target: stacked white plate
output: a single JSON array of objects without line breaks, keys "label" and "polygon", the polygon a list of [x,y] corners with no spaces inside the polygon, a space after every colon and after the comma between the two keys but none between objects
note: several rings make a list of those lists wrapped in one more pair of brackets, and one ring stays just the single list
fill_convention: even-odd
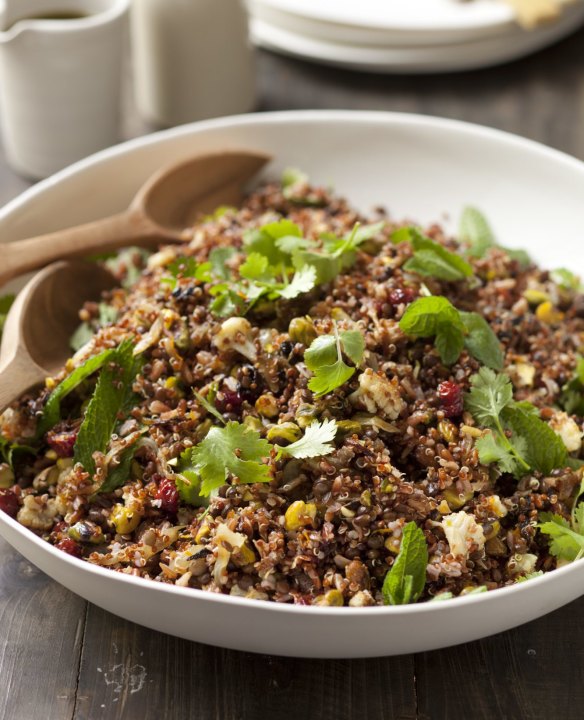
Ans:
[{"label": "stacked white plate", "polygon": [[367,71],[405,73],[443,72],[475,69],[503,63],[530,54],[570,34],[584,24],[584,0],[578,0],[565,6],[558,20],[527,31],[518,25],[511,7],[500,0],[473,0],[467,3],[456,0],[247,0],[251,16],[251,37],[257,45],[278,52],[326,64]]}]

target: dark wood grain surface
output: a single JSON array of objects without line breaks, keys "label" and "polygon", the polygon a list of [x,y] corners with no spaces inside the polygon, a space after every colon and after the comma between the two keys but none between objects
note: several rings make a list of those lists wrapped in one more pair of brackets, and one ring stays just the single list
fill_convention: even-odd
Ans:
[{"label": "dark wood grain surface", "polygon": [[[0,720],[186,720],[407,720],[582,720],[584,713],[584,598],[539,620],[506,633],[460,647],[411,656],[370,660],[334,661],[288,659],[247,654],[198,645],[153,632],[117,618],[76,597],[43,575],[0,539]],[[438,115],[481,123],[535,139],[584,159],[584,30],[558,45],[525,60],[500,68],[456,75],[405,77],[376,76],[325,68],[260,52],[258,59],[259,89],[258,109],[345,108],[391,110]],[[0,155],[0,204],[10,200],[29,185],[13,173]],[[148,130],[134,111],[130,92],[126,92],[123,137],[135,136]]]}]

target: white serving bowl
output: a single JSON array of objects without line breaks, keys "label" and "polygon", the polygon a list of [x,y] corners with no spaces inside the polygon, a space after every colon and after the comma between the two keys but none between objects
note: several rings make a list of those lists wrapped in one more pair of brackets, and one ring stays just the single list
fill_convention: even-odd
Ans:
[{"label": "white serving bowl", "polygon": [[[307,111],[244,116],[193,124],[133,141],[98,154],[33,187],[0,211],[0,238],[5,242],[93,219],[123,209],[147,176],[162,164],[198,151],[234,147],[259,149],[274,154],[275,160],[265,173],[274,176],[290,165],[304,169],[316,183],[331,183],[363,210],[380,203],[386,204],[396,218],[407,217],[426,222],[456,217],[465,203],[479,206],[490,219],[502,244],[527,248],[535,258],[552,267],[584,268],[584,243],[578,240],[581,230],[584,164],[565,155],[511,135],[463,123],[419,116],[369,112]],[[282,605],[207,593],[146,581],[76,560],[45,543],[9,517],[0,512],[0,534],[30,561],[69,589],[105,609],[147,627],[200,642],[247,651],[303,657],[371,657],[423,651],[473,640],[528,622],[571,601],[584,593],[584,562],[576,563],[539,578],[509,588],[437,603],[397,607],[333,608]]]}]

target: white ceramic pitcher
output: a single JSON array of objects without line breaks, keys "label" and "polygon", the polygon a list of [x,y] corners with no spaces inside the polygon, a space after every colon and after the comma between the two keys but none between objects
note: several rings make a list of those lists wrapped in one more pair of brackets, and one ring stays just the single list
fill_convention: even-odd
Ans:
[{"label": "white ceramic pitcher", "polygon": [[[125,20],[130,0],[4,0],[0,5],[0,118],[7,158],[13,169],[34,179],[44,177],[87,155],[114,144],[118,140],[121,69]],[[68,13],[82,16],[74,19],[39,19],[62,16]]]}]

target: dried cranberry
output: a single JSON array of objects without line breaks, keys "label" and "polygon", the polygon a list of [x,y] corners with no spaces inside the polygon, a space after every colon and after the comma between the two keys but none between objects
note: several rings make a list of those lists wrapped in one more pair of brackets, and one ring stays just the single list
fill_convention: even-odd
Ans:
[{"label": "dried cranberry", "polygon": [[78,433],[78,429],[72,430],[51,430],[46,435],[46,441],[50,448],[56,452],[59,457],[64,458],[72,457],[74,447]]},{"label": "dried cranberry", "polygon": [[226,413],[228,412],[235,413],[239,412],[243,403],[243,398],[241,394],[237,392],[229,390],[222,390],[217,393],[215,400],[215,406],[220,413]]},{"label": "dried cranberry", "polygon": [[161,501],[161,509],[165,512],[175,515],[178,511],[179,499],[179,494],[175,482],[167,477],[162,477],[159,482],[158,490],[155,498]]},{"label": "dried cranberry", "polygon": [[454,382],[450,381],[444,381],[438,387],[438,394],[441,404],[442,409],[446,417],[453,418],[460,416],[463,410],[463,397],[462,388]]},{"label": "dried cranberry", "polygon": [[16,517],[19,509],[19,503],[18,498],[12,490],[6,489],[0,489],[0,510],[12,517]]},{"label": "dried cranberry", "polygon": [[78,543],[73,540],[69,538],[65,538],[56,544],[55,547],[60,550],[68,554],[78,558],[81,558],[83,554],[82,547]]},{"label": "dried cranberry", "polygon": [[397,287],[390,291],[389,296],[389,300],[392,305],[408,304],[412,302],[416,297],[416,293],[414,289],[409,287]]}]

